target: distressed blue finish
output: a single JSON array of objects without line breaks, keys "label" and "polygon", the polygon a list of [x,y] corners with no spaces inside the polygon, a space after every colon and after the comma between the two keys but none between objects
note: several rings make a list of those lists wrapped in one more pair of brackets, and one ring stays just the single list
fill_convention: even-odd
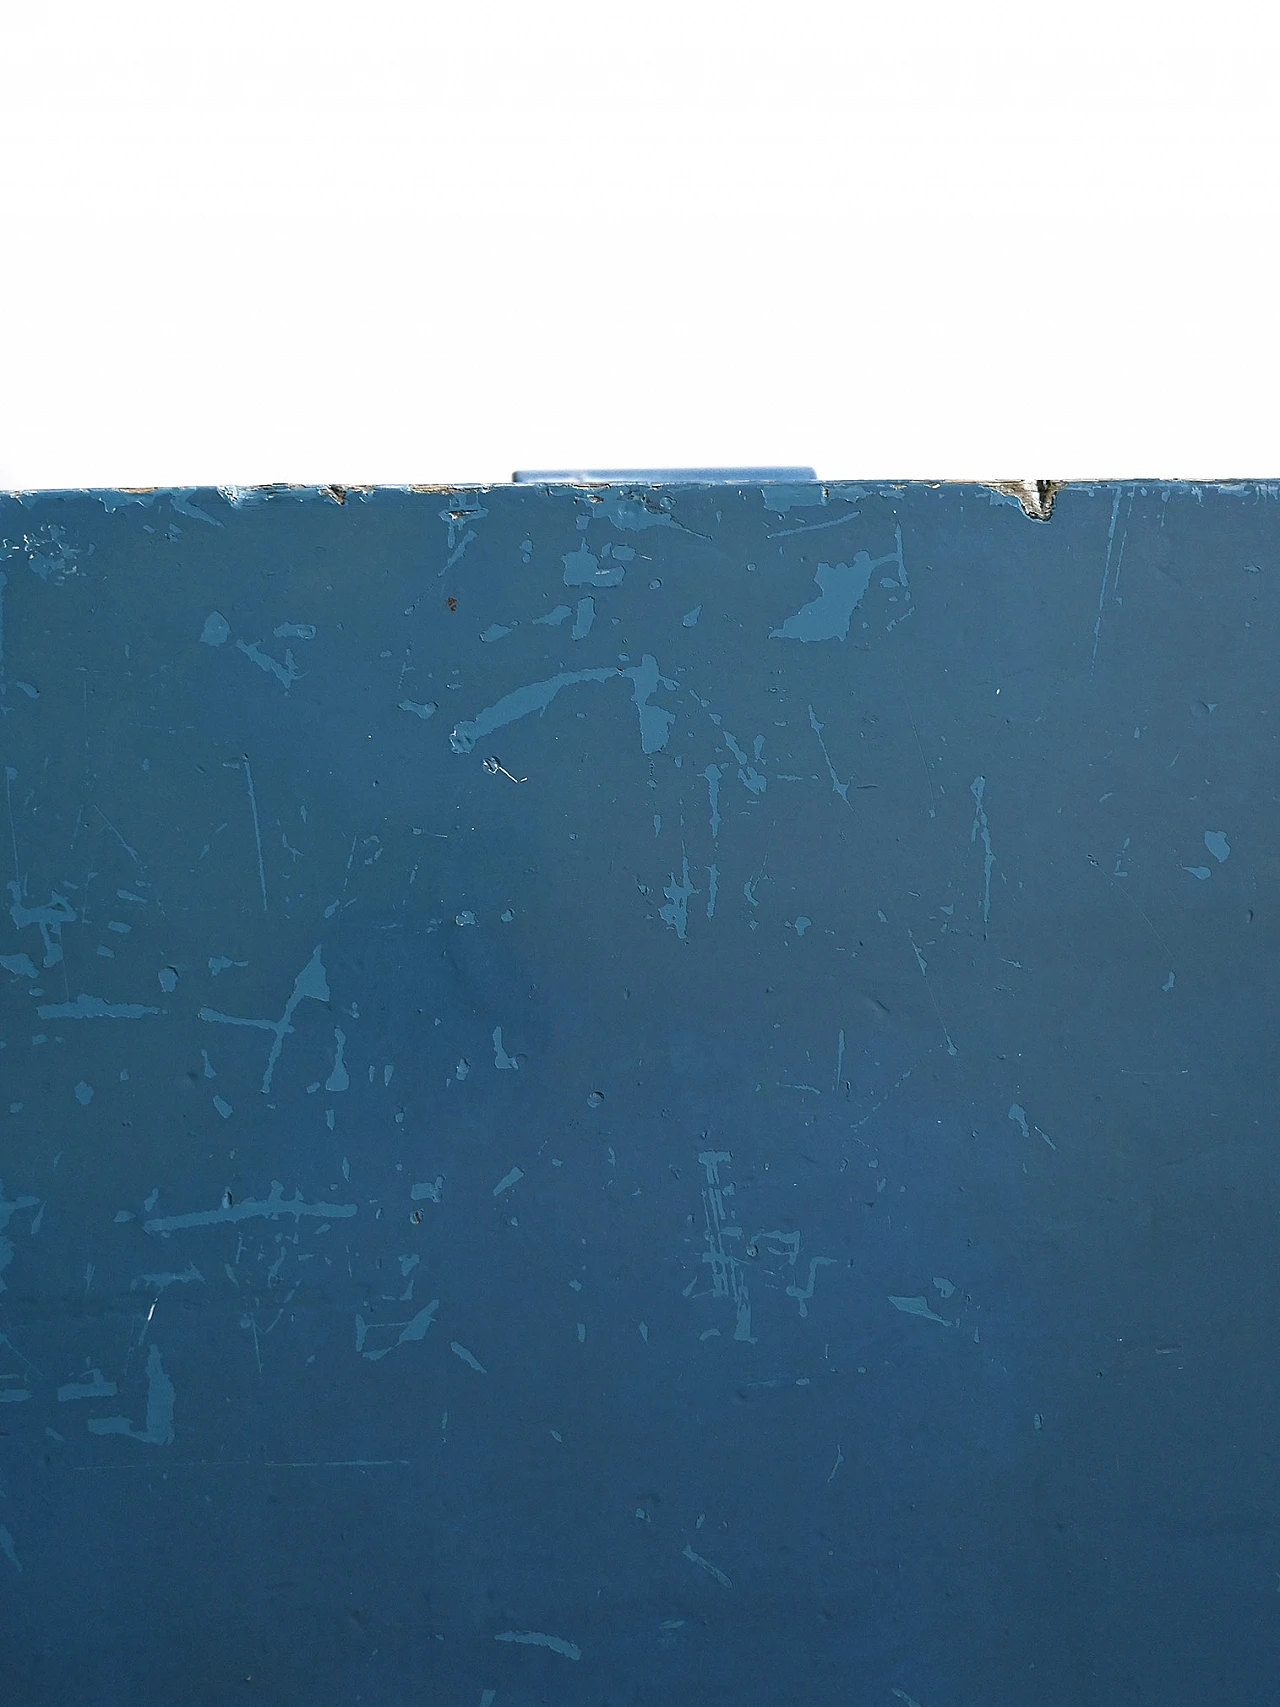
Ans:
[{"label": "distressed blue finish", "polygon": [[0,1674],[5,1702],[117,1707],[803,1703],[805,1707],[1074,1707],[1273,1702],[1280,1659],[1277,1307],[1277,690],[1280,524],[1275,487],[1067,487],[1046,526],[978,486],[793,486],[37,495],[0,504],[7,912],[0,929]]}]

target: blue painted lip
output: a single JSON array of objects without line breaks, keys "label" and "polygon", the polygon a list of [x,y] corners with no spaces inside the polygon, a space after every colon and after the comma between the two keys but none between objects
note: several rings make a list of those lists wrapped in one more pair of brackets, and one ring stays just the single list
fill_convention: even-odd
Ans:
[{"label": "blue painted lip", "polygon": [[544,471],[517,470],[511,480],[516,484],[709,484],[750,485],[785,482],[792,483],[817,482],[814,469],[807,467],[749,467],[743,468],[635,469]]}]

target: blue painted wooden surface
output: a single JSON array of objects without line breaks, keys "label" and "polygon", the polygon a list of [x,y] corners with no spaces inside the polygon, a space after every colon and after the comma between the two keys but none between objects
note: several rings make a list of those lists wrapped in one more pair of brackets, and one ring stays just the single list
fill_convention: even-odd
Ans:
[{"label": "blue painted wooden surface", "polygon": [[812,1707],[1274,1702],[1280,1647],[1277,1457],[1277,681],[1280,539],[1274,487],[1069,487],[1046,525],[976,486],[719,488],[36,495],[1,504],[5,787],[0,1235],[0,1663],[4,1701],[91,1707],[799,1703]]}]

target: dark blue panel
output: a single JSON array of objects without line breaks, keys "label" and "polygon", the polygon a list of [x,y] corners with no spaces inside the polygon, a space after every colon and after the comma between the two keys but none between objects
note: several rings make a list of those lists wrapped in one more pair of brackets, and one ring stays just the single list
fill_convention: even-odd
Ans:
[{"label": "dark blue panel", "polygon": [[0,506],[5,788],[0,1236],[0,1662],[6,1702],[118,1707],[803,1703],[805,1707],[1063,1707],[1274,1702],[1280,1659],[1277,1070],[1278,924],[1276,488],[1133,485],[1062,489],[1048,525],[982,487],[759,486],[35,495]]}]

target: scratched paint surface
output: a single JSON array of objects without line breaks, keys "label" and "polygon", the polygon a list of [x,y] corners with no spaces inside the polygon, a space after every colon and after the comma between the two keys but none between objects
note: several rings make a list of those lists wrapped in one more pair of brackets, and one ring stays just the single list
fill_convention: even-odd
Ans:
[{"label": "scratched paint surface", "polygon": [[13,1703],[532,1703],[1079,1704],[1268,1701],[1280,1656],[1275,1027],[1280,981],[1276,791],[1280,493],[1265,487],[1068,487],[1046,525],[980,487],[622,489],[38,495],[0,503],[0,642],[6,909],[0,928],[0,1673]]}]

